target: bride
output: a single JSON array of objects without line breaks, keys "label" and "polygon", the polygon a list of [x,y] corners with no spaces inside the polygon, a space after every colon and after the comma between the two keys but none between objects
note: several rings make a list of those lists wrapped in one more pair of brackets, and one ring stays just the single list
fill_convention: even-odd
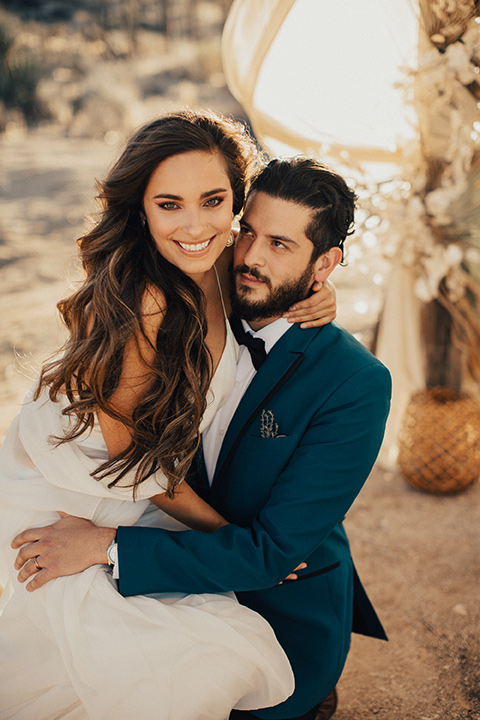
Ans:
[{"label": "bride", "polygon": [[[290,665],[268,624],[256,613],[238,604],[233,594],[120,597],[107,563],[73,576],[58,578],[31,594],[15,577],[10,539],[28,526],[54,523],[59,511],[88,518],[98,525],[152,524],[181,530],[188,526],[211,533],[228,522],[197,496],[183,480],[199,443],[200,435],[229,394],[234,382],[237,347],[227,320],[229,305],[229,245],[233,244],[232,217],[240,212],[256,157],[255,147],[242,125],[210,113],[184,111],[164,116],[137,131],[104,182],[98,185],[101,210],[97,224],[78,241],[85,278],[79,289],[58,305],[70,335],[60,356],[45,366],[10,429],[0,453],[0,583],[5,587],[0,600],[0,719],[53,720],[58,718],[95,719],[223,720],[233,707],[244,710],[279,704],[294,691]],[[316,308],[301,319],[327,314],[318,324],[330,321],[331,292],[326,288],[317,294]]]}]

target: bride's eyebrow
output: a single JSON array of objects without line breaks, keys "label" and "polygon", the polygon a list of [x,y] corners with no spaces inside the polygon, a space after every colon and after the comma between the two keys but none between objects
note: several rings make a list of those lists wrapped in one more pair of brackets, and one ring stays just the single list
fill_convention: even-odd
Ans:
[{"label": "bride's eyebrow", "polygon": [[[213,195],[223,192],[227,192],[229,190],[226,188],[215,188],[215,189],[207,191],[201,194],[200,198],[204,199]],[[154,199],[165,198],[167,199],[180,201],[184,199],[177,195],[165,193],[161,193],[154,196]]]},{"label": "bride's eyebrow", "polygon": [[217,188],[203,193],[202,192],[201,198],[205,198],[215,194],[223,192],[227,192],[229,190],[226,188]]}]

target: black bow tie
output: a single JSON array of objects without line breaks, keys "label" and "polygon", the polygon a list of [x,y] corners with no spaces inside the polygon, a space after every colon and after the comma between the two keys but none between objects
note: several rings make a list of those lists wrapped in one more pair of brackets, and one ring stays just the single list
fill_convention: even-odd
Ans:
[{"label": "black bow tie", "polygon": [[230,318],[230,323],[233,333],[238,344],[246,346],[250,354],[255,370],[260,368],[267,356],[265,349],[265,342],[260,338],[256,338],[250,333],[245,331],[241,320],[237,316],[233,315]]}]

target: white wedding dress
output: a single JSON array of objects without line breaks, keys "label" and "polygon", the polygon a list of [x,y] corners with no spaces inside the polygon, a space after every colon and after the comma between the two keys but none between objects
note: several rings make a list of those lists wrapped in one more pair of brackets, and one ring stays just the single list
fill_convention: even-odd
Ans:
[{"label": "white wedding dress", "polygon": [[[260,616],[239,604],[233,594],[165,595],[122,598],[106,566],[95,566],[80,574],[59,578],[30,593],[17,581],[13,563],[17,553],[8,546],[14,536],[26,528],[50,524],[58,519],[57,510],[88,518],[98,525],[113,526],[141,523],[181,530],[182,526],[153,506],[147,498],[159,492],[159,478],[154,476],[140,486],[137,500],[133,503],[131,488],[108,488],[106,483],[94,479],[88,474],[108,455],[99,427],[87,437],[54,448],[48,437],[61,434],[65,419],[61,415],[62,403],[51,403],[45,394],[34,403],[31,392],[11,427],[0,453],[0,583],[4,588],[0,603],[0,719],[33,720],[114,720],[224,720],[232,707],[244,710],[279,704],[293,692],[293,677],[290,666],[269,625]],[[234,380],[237,347],[227,322],[227,342],[211,386],[209,404],[202,425],[203,430],[229,394]]]}]

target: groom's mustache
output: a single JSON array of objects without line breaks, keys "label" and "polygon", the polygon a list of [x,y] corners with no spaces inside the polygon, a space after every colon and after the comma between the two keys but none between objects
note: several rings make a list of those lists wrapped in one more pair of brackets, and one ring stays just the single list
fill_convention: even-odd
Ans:
[{"label": "groom's mustache", "polygon": [[241,274],[249,275],[257,280],[264,282],[267,286],[267,287],[271,288],[271,282],[269,278],[263,275],[259,272],[257,268],[248,266],[244,264],[243,265],[239,265],[234,268],[234,273],[235,277]]}]

